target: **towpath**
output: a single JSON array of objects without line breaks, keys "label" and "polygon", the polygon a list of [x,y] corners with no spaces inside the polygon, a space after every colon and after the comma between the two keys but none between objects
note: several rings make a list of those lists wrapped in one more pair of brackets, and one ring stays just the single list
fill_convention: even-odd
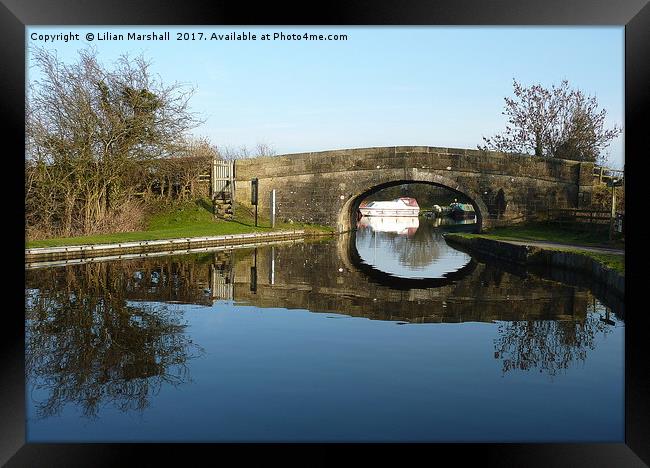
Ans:
[{"label": "towpath", "polygon": [[588,246],[547,241],[521,240],[513,240],[502,238],[498,239],[493,239],[518,245],[526,245],[544,248],[562,248],[574,250],[582,250],[608,254],[624,255],[625,249],[595,246]]}]

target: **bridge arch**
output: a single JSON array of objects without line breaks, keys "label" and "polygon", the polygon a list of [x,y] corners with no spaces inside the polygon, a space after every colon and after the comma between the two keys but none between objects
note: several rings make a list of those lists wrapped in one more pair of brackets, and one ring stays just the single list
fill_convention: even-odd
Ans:
[{"label": "bridge arch", "polygon": [[375,179],[351,195],[345,202],[340,210],[338,218],[338,228],[339,232],[344,232],[356,229],[356,217],[357,211],[362,201],[367,197],[383,189],[398,185],[419,183],[442,187],[463,195],[470,199],[470,202],[475,209],[477,218],[476,223],[476,227],[478,231],[483,230],[489,222],[489,214],[487,206],[479,194],[457,182],[453,179],[432,173],[424,174],[420,173],[414,178],[401,178],[397,180],[379,180]]},{"label": "bridge arch", "polygon": [[582,162],[467,149],[420,146],[397,146],[348,149],[293,154],[238,160],[234,174],[236,189],[233,194],[237,202],[251,209],[251,179],[258,179],[259,209],[262,213],[270,213],[271,192],[274,196],[276,218],[288,222],[310,223],[330,226],[340,232],[356,228],[351,215],[364,196],[385,187],[402,183],[427,183],[444,187],[465,195],[471,199],[477,213],[479,229],[486,230],[497,224],[514,224],[548,212],[548,207],[567,208],[578,208],[589,205],[594,183],[593,164]]}]

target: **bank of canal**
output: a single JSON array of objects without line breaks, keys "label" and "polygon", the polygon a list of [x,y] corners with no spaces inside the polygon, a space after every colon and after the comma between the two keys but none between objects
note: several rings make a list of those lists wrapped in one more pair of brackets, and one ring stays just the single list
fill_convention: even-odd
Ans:
[{"label": "bank of canal", "polygon": [[458,246],[470,252],[476,252],[491,257],[528,266],[537,265],[563,269],[589,275],[609,289],[622,297],[625,292],[624,259],[624,251],[615,249],[527,240],[497,239],[491,238],[487,235],[460,233],[447,233],[444,238],[451,246]]},{"label": "bank of canal", "polygon": [[107,244],[72,245],[55,247],[31,248],[25,249],[25,258],[27,263],[77,259],[93,259],[119,255],[157,253],[176,253],[180,251],[191,252],[200,249],[207,249],[212,247],[227,246],[234,248],[241,247],[251,247],[262,244],[301,239],[308,237],[315,237],[321,235],[330,235],[326,232],[321,232],[300,230],[284,231],[278,231],[217,236],[190,237],[169,239],[131,242],[122,242]]}]

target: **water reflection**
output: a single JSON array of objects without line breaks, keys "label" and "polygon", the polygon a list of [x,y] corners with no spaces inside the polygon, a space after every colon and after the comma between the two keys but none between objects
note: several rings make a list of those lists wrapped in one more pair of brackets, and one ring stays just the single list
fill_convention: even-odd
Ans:
[{"label": "water reflection", "polygon": [[419,227],[419,219],[417,216],[409,217],[404,216],[400,217],[394,217],[374,216],[370,217],[364,216],[359,220],[357,227],[360,229],[370,228],[374,232],[383,232],[394,233],[400,235],[405,235],[409,237],[413,236]]},{"label": "water reflection", "polygon": [[[257,321],[246,322],[246,329],[235,330],[237,350],[230,357],[235,368],[247,349],[257,349],[258,342],[284,326],[288,331],[279,340],[315,333],[304,320],[286,321],[269,328],[268,322],[282,310],[310,311],[345,318],[356,317],[402,324],[431,324],[418,328],[440,340],[455,329],[433,325],[441,323],[490,326],[488,346],[463,357],[462,344],[455,348],[460,363],[482,361],[481,373],[495,373],[484,360],[497,363],[502,375],[542,373],[550,379],[586,363],[607,336],[623,324],[621,317],[598,302],[588,288],[550,281],[514,266],[480,261],[448,247],[433,224],[422,219],[413,235],[371,230],[370,226],[326,242],[308,242],[227,252],[149,258],[31,270],[26,271],[26,351],[28,382],[36,414],[42,418],[59,414],[67,403],[76,407],[87,417],[96,417],[102,407],[111,406],[124,412],[145,410],[163,387],[187,388],[191,371],[205,360],[208,371],[228,360],[218,361],[224,350],[204,353],[201,346],[216,346],[223,322],[191,329],[198,316],[189,314],[184,304],[200,305],[202,316],[217,315],[226,304],[238,311],[253,310],[261,312]],[[286,371],[283,359],[269,359],[256,354],[256,368],[267,378],[254,385],[269,385],[270,376]],[[376,239],[378,256],[395,256],[400,269],[386,273],[366,262]],[[299,355],[316,347],[320,353],[335,352],[319,334],[296,349],[283,350],[283,356]],[[379,345],[398,350],[409,346],[409,333],[391,335]],[[358,327],[349,342],[363,342],[374,327]],[[371,365],[370,360],[352,355],[345,360],[359,366],[354,375]],[[309,361],[290,369],[298,375],[312,372]],[[434,360],[431,368],[416,375],[426,376],[440,371]],[[460,335],[470,350],[475,337]],[[439,378],[455,379],[456,370]],[[318,322],[318,330],[334,326]],[[205,390],[205,398],[211,398],[212,390]],[[324,316],[311,314],[317,322]],[[438,277],[418,278],[430,274]]]},{"label": "water reflection", "polygon": [[556,320],[534,321],[515,321],[499,323],[498,328],[498,338],[494,341],[495,351],[495,359],[501,360],[503,374],[514,370],[523,371],[537,370],[552,377],[579,363],[584,364],[589,350],[594,350],[599,336],[603,337],[612,331],[617,322],[610,319],[609,323],[600,319],[598,312],[605,308],[600,305],[591,307],[582,319],[562,321]]},{"label": "water reflection", "polygon": [[[29,281],[26,297],[26,369],[32,395],[46,395],[43,399],[35,402],[37,416],[41,418],[59,414],[64,406],[71,403],[77,406],[86,417],[96,417],[101,407],[110,404],[122,411],[144,410],[163,385],[178,386],[189,381],[188,361],[201,354],[201,348],[183,333],[185,328],[180,311],[166,303],[139,303],[133,301],[139,294],[128,286],[134,278],[143,278],[144,270],[134,271],[131,266],[117,263],[104,263],[38,271],[38,281]],[[163,265],[150,263],[147,283],[171,283]],[[175,289],[192,291],[190,277],[178,284]],[[159,289],[155,299],[171,299]],[[175,266],[188,265],[176,262]],[[147,294],[153,296],[152,289]]]},{"label": "water reflection", "polygon": [[414,218],[362,217],[358,224],[355,243],[358,254],[363,263],[398,278],[442,278],[447,274],[461,269],[469,263],[471,259],[469,255],[447,245],[444,241],[440,227],[466,225],[465,220],[456,221],[449,218],[422,219]]}]

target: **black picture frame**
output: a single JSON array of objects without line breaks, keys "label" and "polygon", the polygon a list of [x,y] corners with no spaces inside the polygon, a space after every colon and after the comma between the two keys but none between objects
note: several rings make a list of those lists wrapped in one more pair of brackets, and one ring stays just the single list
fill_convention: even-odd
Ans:
[{"label": "black picture frame", "polygon": [[[270,2],[252,6],[245,2],[148,0],[138,1],[112,0],[108,2],[73,0],[0,0],[0,82],[3,146],[6,227],[16,227],[5,235],[5,259],[10,261],[5,269],[16,286],[7,283],[2,328],[10,333],[0,344],[2,360],[2,378],[0,382],[0,463],[10,466],[104,466],[131,465],[137,455],[140,465],[188,464],[188,459],[205,456],[208,463],[225,462],[224,447],[201,444],[25,444],[24,310],[24,276],[14,273],[24,268],[24,226],[17,220],[24,219],[24,210],[19,200],[23,192],[24,143],[25,27],[29,25],[237,25],[260,24],[295,25],[625,25],[625,125],[626,185],[628,210],[626,259],[625,444],[436,444],[434,448],[425,446],[427,463],[449,459],[457,462],[476,461],[482,465],[542,467],[559,466],[642,466],[650,464],[650,406],[648,402],[649,378],[647,313],[637,302],[643,289],[645,256],[642,222],[644,174],[648,174],[647,123],[650,83],[650,9],[647,0],[622,0],[607,2],[596,0],[551,0],[543,2],[532,0],[451,0],[428,2],[424,0],[395,2],[379,1],[298,4],[288,9]],[[300,464],[341,460],[332,446],[310,446],[309,458],[295,458]],[[230,446],[227,454],[237,456],[237,464],[254,454],[245,447]],[[270,446],[258,447],[258,454],[269,454]],[[383,456],[383,449],[374,447],[368,453]],[[414,454],[410,451],[395,451],[400,458]],[[15,195],[7,196],[7,190],[15,191]],[[292,458],[281,459],[284,464]]]}]

